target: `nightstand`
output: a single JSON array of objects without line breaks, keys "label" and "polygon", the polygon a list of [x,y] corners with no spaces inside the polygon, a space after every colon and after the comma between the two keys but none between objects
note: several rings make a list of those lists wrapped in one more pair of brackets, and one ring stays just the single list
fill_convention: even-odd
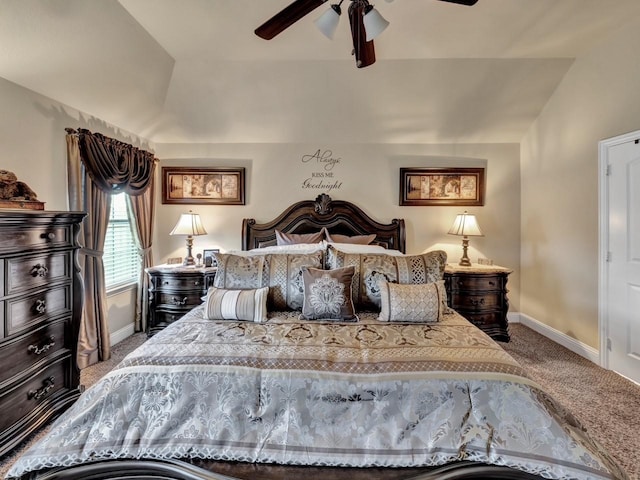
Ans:
[{"label": "nightstand", "polygon": [[506,286],[508,277],[512,270],[494,265],[489,266],[476,264],[466,267],[455,264],[447,264],[444,275],[448,305],[484,331],[494,339],[505,342],[509,341],[507,314],[509,306]]},{"label": "nightstand", "polygon": [[158,265],[145,270],[149,277],[149,294],[147,335],[151,336],[180,318],[194,307],[202,303],[202,297],[206,295],[208,288],[213,285],[217,267],[200,267],[176,265]]}]

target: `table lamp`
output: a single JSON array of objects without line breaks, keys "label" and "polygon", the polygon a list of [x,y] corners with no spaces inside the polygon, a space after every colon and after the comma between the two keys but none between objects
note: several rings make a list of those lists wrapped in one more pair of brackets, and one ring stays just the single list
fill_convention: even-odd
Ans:
[{"label": "table lamp", "polygon": [[184,266],[192,265],[196,264],[192,255],[193,236],[204,235],[207,233],[202,225],[199,214],[195,214],[190,211],[181,215],[179,221],[169,235],[186,235],[187,255],[183,262]]},{"label": "table lamp", "polygon": [[448,234],[462,236],[463,255],[459,263],[460,266],[472,266],[467,254],[469,242],[468,236],[484,236],[473,214],[468,214],[466,210],[463,214],[458,214],[452,226],[448,232]]}]

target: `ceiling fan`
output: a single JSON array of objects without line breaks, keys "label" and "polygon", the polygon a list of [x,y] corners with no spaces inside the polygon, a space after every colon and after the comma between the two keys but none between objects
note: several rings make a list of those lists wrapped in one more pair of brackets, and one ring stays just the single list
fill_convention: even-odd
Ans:
[{"label": "ceiling fan", "polygon": [[[362,68],[375,63],[375,54],[373,39],[383,31],[389,24],[367,0],[350,0],[348,12],[353,42],[353,53],[356,59],[356,67]],[[329,0],[295,0],[257,28],[254,33],[263,39],[270,40],[311,12]],[[341,13],[341,5],[344,0],[340,0],[338,4],[332,4],[330,9],[314,22],[327,37],[332,38]],[[438,0],[445,2],[468,6],[474,6],[478,0]]]}]

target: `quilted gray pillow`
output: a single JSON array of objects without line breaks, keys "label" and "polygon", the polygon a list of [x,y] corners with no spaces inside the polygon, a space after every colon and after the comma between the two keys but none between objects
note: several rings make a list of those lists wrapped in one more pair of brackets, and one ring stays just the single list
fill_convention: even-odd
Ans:
[{"label": "quilted gray pillow", "polygon": [[244,256],[240,255],[215,253],[218,267],[214,281],[214,286],[218,288],[233,289],[251,289],[269,287],[268,299],[267,303],[269,310],[302,310],[304,291],[302,279],[302,267],[307,266],[315,268],[322,268],[324,255],[323,250],[306,254],[273,254]]},{"label": "quilted gray pillow", "polygon": [[406,255],[400,256],[380,254],[368,254],[344,253],[330,245],[327,249],[327,268],[332,269],[348,266],[355,266],[355,273],[352,285],[352,295],[356,308],[373,309],[380,309],[381,303],[379,281],[384,280],[388,282],[403,284],[420,284],[436,282],[443,279],[447,256],[446,252],[437,250],[417,255]]}]

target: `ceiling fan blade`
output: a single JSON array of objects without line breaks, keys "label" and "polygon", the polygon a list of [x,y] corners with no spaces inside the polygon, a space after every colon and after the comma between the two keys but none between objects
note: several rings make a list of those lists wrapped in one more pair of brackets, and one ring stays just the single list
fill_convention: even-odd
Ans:
[{"label": "ceiling fan blade", "polygon": [[463,5],[470,6],[472,6],[476,4],[478,0],[439,0],[442,1]]},{"label": "ceiling fan blade", "polygon": [[366,40],[366,32],[363,18],[365,5],[360,2],[352,2],[348,11],[356,63],[357,68],[363,68],[373,64],[376,60],[373,40],[369,41]]},{"label": "ceiling fan blade", "polygon": [[326,2],[328,0],[296,0],[264,23],[255,30],[255,34],[260,37],[267,40],[271,39],[302,18],[312,11]]}]

